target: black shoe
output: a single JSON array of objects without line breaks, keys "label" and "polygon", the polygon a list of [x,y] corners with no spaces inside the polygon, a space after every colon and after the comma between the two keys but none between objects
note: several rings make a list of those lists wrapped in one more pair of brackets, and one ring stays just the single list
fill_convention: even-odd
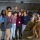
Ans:
[{"label": "black shoe", "polygon": [[15,40],[15,38],[12,39]]},{"label": "black shoe", "polygon": [[0,39],[3,40],[5,39]]},{"label": "black shoe", "polygon": [[21,32],[21,36],[22,38],[22,34]]},{"label": "black shoe", "polygon": [[16,36],[16,39],[18,39],[18,36]]},{"label": "black shoe", "polygon": [[22,39],[20,36],[19,39]]}]

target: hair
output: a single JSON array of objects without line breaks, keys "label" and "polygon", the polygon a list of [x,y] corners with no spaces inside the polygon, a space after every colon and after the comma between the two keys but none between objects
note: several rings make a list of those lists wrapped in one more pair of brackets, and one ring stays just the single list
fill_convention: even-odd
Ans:
[{"label": "hair", "polygon": [[25,11],[22,13],[26,12],[27,15],[27,12]]},{"label": "hair", "polygon": [[9,5],[6,9],[8,10],[10,8],[11,10],[11,7]]},{"label": "hair", "polygon": [[[19,17],[18,13],[19,15],[19,13],[18,11],[17,17]],[[21,15],[20,14],[20,16],[21,16]]]},{"label": "hair", "polygon": [[[6,11],[4,10],[2,10],[1,14],[4,19],[4,15],[6,15]],[[3,14],[3,11],[5,11],[5,14]]]}]

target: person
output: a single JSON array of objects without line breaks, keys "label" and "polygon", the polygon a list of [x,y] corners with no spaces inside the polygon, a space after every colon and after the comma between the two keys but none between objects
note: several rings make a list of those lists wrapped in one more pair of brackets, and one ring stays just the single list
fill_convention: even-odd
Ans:
[{"label": "person", "polygon": [[21,9],[21,16],[23,16],[23,9]]},{"label": "person", "polygon": [[[33,28],[36,27],[38,27],[39,26],[40,28],[40,15],[37,14],[39,18],[36,22],[35,20],[35,16],[34,14],[31,20],[31,22],[30,20],[26,26],[25,30],[24,30],[22,38],[24,39],[31,38],[32,38],[36,35],[32,36],[33,34]],[[36,25],[37,26],[35,26],[35,25]],[[38,32],[38,31],[37,30],[37,32]],[[28,36],[29,36],[29,37],[28,38]]]},{"label": "person", "polygon": [[0,15],[0,29],[1,27],[2,19],[1,12]]},{"label": "person", "polygon": [[32,15],[34,16],[30,19],[32,20],[28,22],[25,29],[23,33],[22,38],[26,40],[28,36],[34,35],[33,34],[33,27],[35,26],[36,22],[34,22],[35,15]]},{"label": "person", "polygon": [[16,39],[18,39],[17,35],[17,31],[19,27],[19,39],[21,39],[21,35],[20,37],[21,33],[22,23],[21,15],[21,11],[20,13],[19,11],[16,23]]},{"label": "person", "polygon": [[11,7],[9,5],[7,8],[6,15],[7,17],[8,11],[11,11],[11,16],[12,14]]},{"label": "person", "polygon": [[39,18],[38,17],[38,13],[34,12],[33,11],[33,15],[35,15],[35,20],[36,22]]},{"label": "person", "polygon": [[18,9],[16,5],[14,8],[14,12],[18,12],[17,9]]},{"label": "person", "polygon": [[[1,23],[4,23],[4,19],[6,15],[6,14],[5,10],[2,10],[1,15],[1,20],[0,18]],[[5,32],[4,30],[3,32],[3,28],[1,24],[1,29],[2,33],[1,40],[4,40]]]},{"label": "person", "polygon": [[10,36],[10,28],[12,28],[11,21],[10,15],[11,17],[11,11],[8,11],[7,15],[4,20],[4,27],[5,35],[4,40],[9,40]]},{"label": "person", "polygon": [[26,27],[27,23],[30,21],[30,17],[27,13],[26,15],[26,11],[24,11],[24,16],[22,16],[22,34],[23,36],[23,32]]},{"label": "person", "polygon": [[16,25],[17,13],[18,12],[14,12],[14,14],[15,15],[11,16],[12,23],[11,21],[12,25],[12,28],[10,29],[11,31],[10,40],[12,40],[12,36],[13,36],[13,40],[15,40],[15,37]]}]

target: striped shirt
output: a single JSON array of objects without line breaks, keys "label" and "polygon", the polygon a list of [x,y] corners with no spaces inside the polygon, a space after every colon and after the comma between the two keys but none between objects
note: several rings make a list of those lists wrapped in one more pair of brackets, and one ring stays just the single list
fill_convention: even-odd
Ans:
[{"label": "striped shirt", "polygon": [[10,23],[15,24],[16,24],[16,20],[13,15],[12,17],[11,15],[11,18],[12,22]]}]

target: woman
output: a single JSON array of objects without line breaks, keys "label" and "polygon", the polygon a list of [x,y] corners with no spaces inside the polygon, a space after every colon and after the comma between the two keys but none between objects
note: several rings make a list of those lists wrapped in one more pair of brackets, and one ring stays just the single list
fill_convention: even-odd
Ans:
[{"label": "woman", "polygon": [[11,11],[11,16],[12,14],[11,7],[9,5],[7,8],[6,15],[7,17],[8,11]]},{"label": "woman", "polygon": [[[4,19],[6,14],[5,10],[2,10],[1,15],[1,23],[4,23]],[[5,32],[4,30],[3,32],[3,27],[1,27],[2,34],[1,39],[2,40],[4,40]]]},{"label": "woman", "polygon": [[16,23],[16,39],[18,39],[17,35],[17,31],[19,27],[19,39],[21,39],[20,33],[21,35],[21,30],[22,26],[21,28],[22,24],[21,15],[21,11],[20,13],[19,11]]},{"label": "woman", "polygon": [[4,26],[5,36],[5,40],[9,40],[10,36],[10,28],[12,27],[11,22],[11,17],[10,19],[11,13],[11,11],[8,11],[8,13],[4,20]]},{"label": "woman", "polygon": [[12,23],[11,21],[12,25],[11,32],[10,40],[12,40],[12,36],[13,36],[13,40],[15,40],[15,35],[16,25],[17,13],[15,11],[13,16],[11,16]]}]

